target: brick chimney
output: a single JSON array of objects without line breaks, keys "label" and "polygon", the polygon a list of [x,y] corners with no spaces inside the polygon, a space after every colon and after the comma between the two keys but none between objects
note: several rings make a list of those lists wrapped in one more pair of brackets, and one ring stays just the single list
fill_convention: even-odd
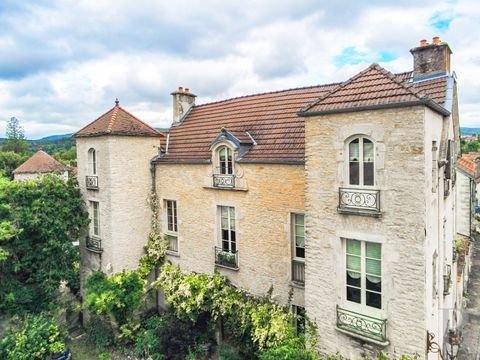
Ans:
[{"label": "brick chimney", "polygon": [[176,125],[180,123],[185,115],[195,104],[195,99],[196,95],[192,94],[188,88],[179,87],[177,91],[170,93],[173,97],[173,120],[172,125]]},{"label": "brick chimney", "polygon": [[421,40],[419,46],[410,50],[413,56],[414,64],[414,72],[413,76],[414,80],[417,79],[427,78],[435,75],[448,74],[450,73],[450,57],[452,52],[448,44],[445,42],[440,41],[439,37],[433,37],[431,45],[425,40]]}]

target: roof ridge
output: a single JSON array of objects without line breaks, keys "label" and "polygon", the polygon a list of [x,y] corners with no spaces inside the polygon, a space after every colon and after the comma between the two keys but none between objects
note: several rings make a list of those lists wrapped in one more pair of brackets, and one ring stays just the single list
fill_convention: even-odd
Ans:
[{"label": "roof ridge", "polygon": [[144,125],[148,127],[152,130],[162,135],[164,135],[161,132],[154,128],[150,125],[140,119],[125,109],[119,105],[118,107],[123,111]]},{"label": "roof ridge", "polygon": [[384,68],[377,63],[372,63],[371,65],[356,74],[340,84],[336,87],[320,97],[315,101],[301,109],[299,113],[306,112],[310,109],[324,100],[334,93],[344,88],[365,74],[372,69],[377,71],[391,80],[396,84],[402,87],[409,92],[414,96],[420,100],[424,99],[426,98],[420,96],[418,91],[410,88],[413,85],[407,84],[401,80],[396,77],[395,75]]},{"label": "roof ridge", "polygon": [[110,119],[107,129],[106,133],[111,133],[113,125],[114,125],[117,115],[119,106],[118,103],[114,106],[113,110],[114,110]]},{"label": "roof ridge", "polygon": [[263,95],[274,94],[291,91],[298,90],[303,90],[317,88],[321,88],[336,85],[341,83],[339,82],[332,82],[332,83],[312,85],[308,86],[291,88],[279,90],[268,91],[252,94],[243,95],[215,101],[213,101],[197,105],[194,106],[197,108],[209,105],[217,104],[229,101],[246,98]]}]

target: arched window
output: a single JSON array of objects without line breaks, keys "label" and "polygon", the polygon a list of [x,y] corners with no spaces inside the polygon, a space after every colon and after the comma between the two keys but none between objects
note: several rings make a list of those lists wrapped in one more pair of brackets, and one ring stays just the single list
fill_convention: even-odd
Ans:
[{"label": "arched window", "polygon": [[90,148],[88,152],[88,162],[89,170],[88,168],[89,174],[90,175],[96,175],[97,173],[96,153],[95,149],[91,148]]},{"label": "arched window", "polygon": [[365,137],[360,136],[355,138],[349,142],[348,147],[349,169],[349,185],[373,186],[375,181],[374,176],[375,169],[374,168],[374,144],[372,141]]},{"label": "arched window", "polygon": [[220,174],[231,175],[233,175],[233,150],[227,146],[223,146],[218,149],[218,166]]}]

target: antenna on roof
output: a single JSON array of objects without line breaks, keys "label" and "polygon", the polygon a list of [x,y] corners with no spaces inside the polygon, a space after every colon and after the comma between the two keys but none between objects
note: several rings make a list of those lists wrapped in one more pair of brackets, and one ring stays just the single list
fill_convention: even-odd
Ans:
[{"label": "antenna on roof", "polygon": [[116,98],[115,103],[116,106],[119,106],[119,102],[118,98]]}]

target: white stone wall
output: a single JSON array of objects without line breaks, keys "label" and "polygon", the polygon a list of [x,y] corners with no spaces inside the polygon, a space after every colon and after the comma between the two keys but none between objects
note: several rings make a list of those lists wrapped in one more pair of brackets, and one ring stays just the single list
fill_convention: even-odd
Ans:
[{"label": "white stone wall", "polygon": [[470,177],[460,170],[457,170],[456,173],[457,179],[456,194],[457,198],[456,215],[457,229],[457,233],[467,236],[470,236],[470,229],[471,203],[471,188],[473,181]]},{"label": "white stone wall", "polygon": [[[82,193],[88,208],[90,201],[98,201],[100,217],[100,236],[102,243],[103,252],[98,254],[82,250],[85,269],[95,270],[100,269],[109,273],[120,271],[125,268],[133,269],[138,265],[138,261],[143,252],[143,248],[147,241],[150,228],[150,208],[147,202],[151,192],[150,160],[158,153],[159,138],[149,137],[117,136],[103,136],[99,137],[77,138],[78,179]],[[97,170],[99,190],[86,190],[85,176],[89,175],[88,168],[88,151],[91,147],[96,150]]]},{"label": "white stone wall", "polygon": [[66,181],[68,180],[68,171],[64,171],[64,172],[57,173],[59,172],[45,173],[15,173],[14,176],[14,181],[18,181],[20,182],[22,181],[37,180],[47,175],[54,175]]},{"label": "white stone wall", "polygon": [[[424,126],[426,109],[422,107],[413,107],[318,116],[306,119],[306,217],[308,242],[306,265],[306,289],[305,298],[307,314],[316,321],[320,335],[319,344],[321,350],[328,353],[339,352],[350,359],[360,359],[362,355],[371,355],[373,351],[370,345],[364,347],[361,342],[336,330],[336,305],[353,310],[359,309],[346,300],[345,277],[345,254],[343,238],[382,243],[382,276],[383,310],[377,311],[365,310],[371,315],[387,319],[387,336],[391,344],[383,349],[391,353],[418,353],[421,357],[425,355],[425,342],[426,310],[425,297],[427,284],[425,278],[427,264],[425,251],[426,201],[425,130]],[[345,215],[337,213],[338,199],[338,188],[347,184],[347,155],[344,140],[355,134],[367,135],[375,141],[376,188],[381,190],[382,218],[377,218],[355,215]]]}]

